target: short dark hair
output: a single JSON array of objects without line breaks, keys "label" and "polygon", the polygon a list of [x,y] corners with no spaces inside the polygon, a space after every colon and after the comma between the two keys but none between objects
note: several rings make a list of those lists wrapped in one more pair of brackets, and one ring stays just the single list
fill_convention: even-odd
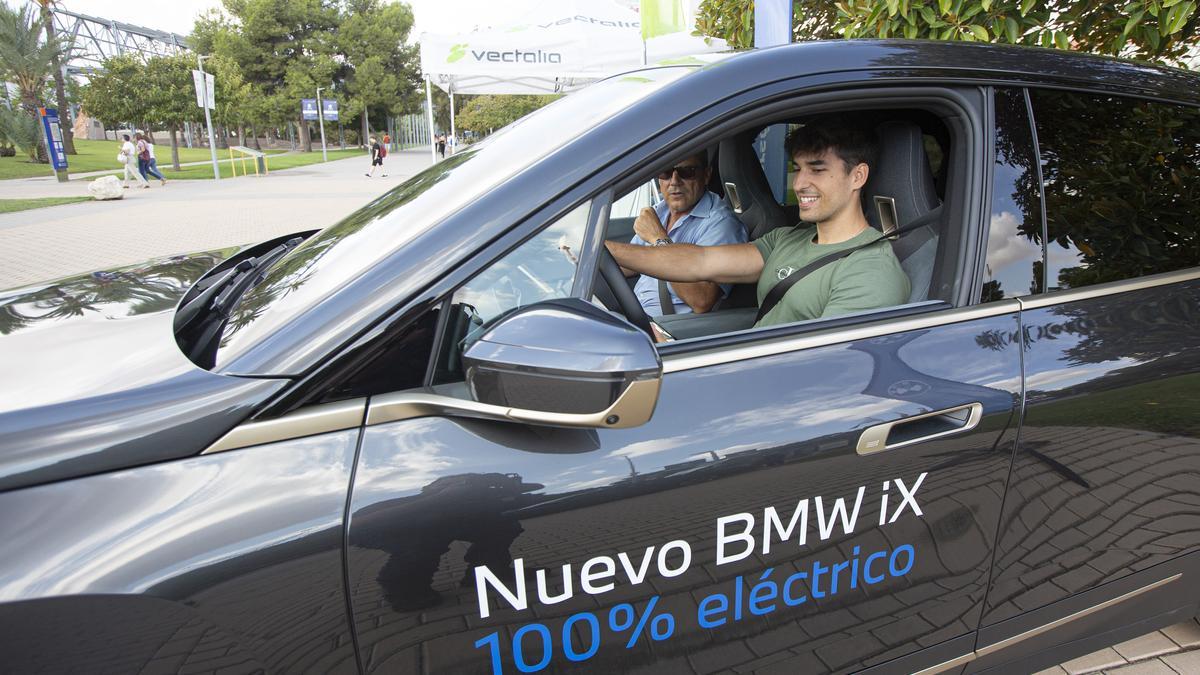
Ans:
[{"label": "short dark hair", "polygon": [[786,139],[785,146],[789,158],[794,158],[797,153],[819,154],[831,149],[844,163],[847,173],[859,164],[872,165],[875,159],[877,145],[874,132],[856,120],[847,120],[842,116],[825,115],[805,120],[801,126],[793,130]]},{"label": "short dark hair", "polygon": [[128,134],[123,134],[123,138],[127,141],[130,140],[130,135]]}]

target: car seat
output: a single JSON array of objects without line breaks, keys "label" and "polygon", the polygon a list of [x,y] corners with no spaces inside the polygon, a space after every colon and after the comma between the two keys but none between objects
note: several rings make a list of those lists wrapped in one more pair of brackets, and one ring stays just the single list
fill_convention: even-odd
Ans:
[{"label": "car seat", "polygon": [[760,130],[756,129],[721,141],[718,153],[718,169],[724,188],[724,200],[747,228],[748,239],[752,242],[777,227],[795,225],[795,218],[789,215],[786,209],[778,203],[764,174],[762,166],[753,146],[753,142]]},{"label": "car seat", "polygon": [[911,284],[910,302],[925,300],[929,293],[935,265],[940,230],[941,202],[937,195],[925,150],[922,131],[915,123],[904,121],[889,121],[877,125],[878,154],[862,192],[864,214],[871,226],[885,233],[896,227],[904,227],[922,218],[926,223],[892,241],[893,249]]}]

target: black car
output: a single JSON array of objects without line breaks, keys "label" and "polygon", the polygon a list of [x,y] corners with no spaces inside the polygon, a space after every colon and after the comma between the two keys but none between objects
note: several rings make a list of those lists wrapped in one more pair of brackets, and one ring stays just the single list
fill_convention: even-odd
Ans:
[{"label": "black car", "polygon": [[[935,42],[852,41],[796,45],[628,73],[578,91],[414,177],[335,226],[249,247],[177,257],[8,292],[0,297],[0,667],[4,672],[364,672],[398,673],[667,672],[1015,672],[1036,670],[1197,614],[1200,587],[1200,78],[1187,72],[1065,52]],[[828,113],[865,119],[879,138],[882,153],[862,196],[869,219],[892,240],[913,292],[899,307],[754,329],[754,296],[737,287],[717,310],[662,318],[674,342],[652,343],[646,318],[603,242],[630,237],[632,218],[609,217],[610,207],[679,159],[707,150],[716,169],[711,185],[755,237],[798,223],[793,197],[773,191],[755,148],[783,142],[779,129]]]}]

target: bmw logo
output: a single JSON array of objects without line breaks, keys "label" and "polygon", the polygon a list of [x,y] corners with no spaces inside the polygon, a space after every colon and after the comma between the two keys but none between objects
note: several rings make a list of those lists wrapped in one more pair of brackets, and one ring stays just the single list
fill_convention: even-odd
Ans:
[{"label": "bmw logo", "polygon": [[916,380],[901,380],[894,383],[888,387],[888,392],[889,396],[898,397],[912,396],[922,394],[930,390],[930,385],[924,382]]}]

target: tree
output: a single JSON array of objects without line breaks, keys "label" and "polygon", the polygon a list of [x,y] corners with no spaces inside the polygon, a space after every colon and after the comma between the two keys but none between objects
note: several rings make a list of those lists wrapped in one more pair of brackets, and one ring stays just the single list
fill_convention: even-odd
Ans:
[{"label": "tree", "polygon": [[[279,124],[288,119],[299,122],[304,150],[312,150],[307,125],[300,119],[299,98],[314,98],[316,86],[331,87],[341,65],[334,58],[333,42],[338,29],[338,7],[329,0],[225,0],[224,6],[229,18],[214,10],[197,21],[193,34],[197,51],[222,57],[237,65],[240,78],[249,87],[238,91],[240,102],[226,111],[224,119],[239,123],[259,121],[249,115],[265,115],[267,121]],[[218,83],[218,93],[226,85]]]},{"label": "tree", "polygon": [[[939,0],[929,3],[915,3],[910,0],[842,0],[835,3],[795,2],[796,38],[803,39],[840,35],[848,38],[891,37],[992,42],[1072,49],[1184,65],[1183,58],[1196,46],[1200,22],[1196,0],[1127,0],[1122,3],[1099,3],[1092,0]],[[727,40],[736,47],[749,47],[752,40],[753,6],[749,0],[703,0],[696,27],[701,31]]]},{"label": "tree", "polygon": [[0,142],[10,147],[15,146],[31,158],[35,157],[42,142],[42,132],[39,122],[30,117],[20,108],[10,108],[5,105],[0,105]]},{"label": "tree", "polygon": [[349,0],[344,13],[340,16],[337,45],[346,62],[345,91],[351,97],[346,108],[348,116],[361,115],[363,143],[370,133],[369,114],[373,110],[393,115],[418,106],[418,93],[414,83],[417,79],[417,49],[405,45],[413,24],[412,10],[405,4],[384,4],[377,0]]},{"label": "tree", "polygon": [[[719,37],[726,40],[730,46],[739,49],[753,48],[753,28],[754,0],[705,0],[701,3],[696,19],[696,35]],[[833,2],[817,0],[793,0],[793,39],[797,41],[840,37],[833,29],[838,12]]]},{"label": "tree", "polygon": [[505,96],[482,95],[474,97],[463,106],[456,120],[458,127],[483,134],[503,127],[561,97],[557,95],[535,96],[537,95]]},{"label": "tree", "polygon": [[147,87],[134,87],[132,83],[147,81],[145,64],[134,56],[128,54],[112,57],[103,62],[102,69],[92,74],[89,83],[84,87],[82,98],[84,108],[94,117],[110,128],[120,128],[129,123],[144,124],[151,117],[152,105]]},{"label": "tree", "polygon": [[[61,61],[61,54],[56,54],[53,60],[53,77],[55,84],[55,95],[60,118],[65,121],[69,120],[67,99]],[[51,8],[59,4],[57,0],[33,0],[38,4],[47,42],[53,42],[57,41],[52,19]],[[68,122],[62,125],[63,148],[65,153],[69,155],[77,155],[73,142],[73,130]],[[70,46],[64,45],[66,51],[70,51]]]},{"label": "tree", "polygon": [[179,172],[178,132],[185,122],[197,120],[202,116],[201,109],[195,103],[194,81],[191,72],[195,57],[189,54],[180,54],[175,56],[153,57],[147,60],[144,70],[144,82],[148,95],[149,110],[146,115],[151,122],[165,126],[170,133],[173,169]]},{"label": "tree", "polygon": [[[16,84],[20,93],[20,108],[36,123],[38,119],[38,109],[45,99],[47,83],[51,79],[55,65],[63,50],[60,43],[53,36],[43,39],[44,27],[42,20],[28,5],[16,10],[9,8],[6,4],[0,3],[0,76]],[[39,143],[28,149],[31,161],[44,163],[48,161],[44,146]]]}]

